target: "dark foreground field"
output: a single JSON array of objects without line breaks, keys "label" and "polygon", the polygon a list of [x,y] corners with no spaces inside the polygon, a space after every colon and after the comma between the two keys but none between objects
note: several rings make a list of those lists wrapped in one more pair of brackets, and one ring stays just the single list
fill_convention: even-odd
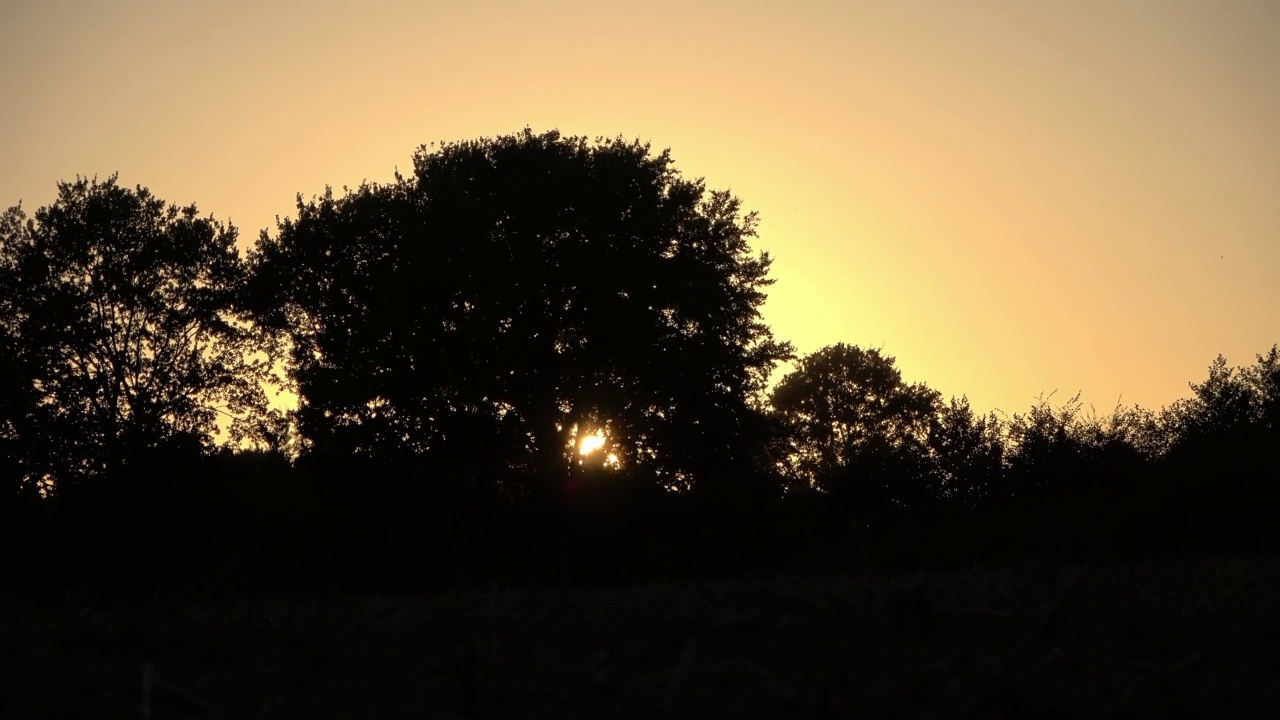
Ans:
[{"label": "dark foreground field", "polygon": [[133,607],[94,607],[86,599],[70,599],[62,609],[37,609],[10,599],[0,615],[0,718],[586,718],[993,717],[1280,717],[1280,657],[1276,559],[1100,565],[1091,572],[980,571],[867,579],[837,577],[726,581],[602,590],[520,591],[385,598],[320,597],[257,600],[207,587]]}]

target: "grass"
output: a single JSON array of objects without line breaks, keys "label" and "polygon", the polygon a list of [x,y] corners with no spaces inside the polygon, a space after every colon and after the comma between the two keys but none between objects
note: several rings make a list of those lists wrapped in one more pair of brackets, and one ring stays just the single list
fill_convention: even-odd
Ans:
[{"label": "grass", "polygon": [[97,606],[87,598],[44,609],[11,599],[0,607],[0,718],[495,718],[1072,717],[1280,717],[1280,694],[1271,689],[1280,666],[1277,560],[1237,560],[1123,563],[1067,568],[1057,575],[1026,569],[861,577],[787,577],[613,588],[535,591],[516,589],[400,597],[325,596],[258,598],[209,584],[138,606]]}]

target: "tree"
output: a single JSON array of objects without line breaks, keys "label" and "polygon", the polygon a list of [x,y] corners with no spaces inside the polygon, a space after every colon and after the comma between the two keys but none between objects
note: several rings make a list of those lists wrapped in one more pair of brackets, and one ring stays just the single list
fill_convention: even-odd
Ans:
[{"label": "tree", "polygon": [[252,437],[265,418],[264,363],[250,359],[254,335],[236,320],[235,299],[245,271],[235,247],[236,228],[198,215],[196,207],[167,205],[147,190],[122,188],[114,175],[102,182],[80,178],[72,183],[59,183],[57,200],[28,219],[19,206],[9,210],[0,226],[0,336],[5,339],[6,382],[28,398],[19,408],[8,408],[11,432],[20,435],[25,480],[52,481],[56,494],[66,495],[92,479],[116,471],[139,453],[184,439],[206,445],[213,441],[219,413],[231,414],[233,438]]},{"label": "tree", "polygon": [[1261,399],[1245,374],[1238,368],[1230,367],[1223,355],[1218,355],[1209,368],[1209,377],[1201,384],[1189,383],[1194,395],[1189,404],[1182,406],[1187,412],[1181,427],[1185,440],[1203,440],[1227,434],[1253,422]]},{"label": "tree", "polygon": [[1049,401],[1053,394],[1048,397],[1042,397],[1025,413],[1015,413],[1006,425],[1008,473],[1007,495],[999,500],[1015,502],[1026,509],[1041,510],[1044,505],[1057,502],[1064,495],[1080,491],[1080,466],[1088,448],[1081,435],[1081,406],[1079,393],[1057,409]]},{"label": "tree", "polygon": [[[703,181],[682,179],[667,152],[652,154],[648,144],[524,133],[418,149],[414,176],[302,202],[296,220],[282,220],[275,238],[263,233],[252,256],[254,305],[259,321],[287,336],[291,377],[299,396],[298,427],[310,453],[428,456],[454,472],[507,483],[514,493],[561,491],[579,461],[597,459],[648,473],[670,488],[705,487],[752,466],[767,433],[750,400],[761,393],[773,365],[791,353],[759,319],[771,259],[749,251],[757,217],[727,192],[706,190]],[[587,436],[604,437],[604,445],[586,459],[576,453]]]},{"label": "tree", "polygon": [[1200,384],[1188,383],[1194,396],[1176,403],[1164,413],[1164,420],[1175,436],[1174,442],[1183,445],[1199,445],[1233,435],[1240,435],[1252,428],[1280,428],[1280,346],[1274,346],[1264,355],[1256,355],[1256,365],[1242,368],[1228,366],[1225,357],[1219,355],[1210,366],[1208,378]]},{"label": "tree", "polygon": [[1243,370],[1244,378],[1251,388],[1255,399],[1254,418],[1256,422],[1270,431],[1280,433],[1280,345],[1273,345],[1266,355],[1256,355],[1256,364]]},{"label": "tree", "polygon": [[1280,406],[1280,350],[1275,346],[1265,355],[1259,355],[1255,366],[1243,368],[1230,367],[1221,355],[1215,359],[1204,382],[1190,385],[1194,396],[1167,409],[1163,418],[1173,437],[1172,447],[1164,458],[1169,489],[1166,501],[1174,507],[1184,535],[1204,537],[1203,543],[1218,543],[1220,550],[1256,549],[1265,543],[1273,547],[1280,542],[1280,534],[1273,529],[1275,512],[1280,509],[1280,487],[1273,481],[1280,469],[1278,410]]},{"label": "tree", "polygon": [[[38,405],[35,389],[29,381],[23,367],[23,358],[17,338],[8,324],[0,321],[0,509],[24,496],[30,497],[38,492],[37,479],[27,470],[32,450],[24,446],[23,439],[31,437],[30,426]],[[0,237],[8,237],[21,231],[23,216],[18,208],[12,208],[0,215]],[[6,274],[12,269],[13,259],[6,254],[0,253],[0,274]]]},{"label": "tree", "polygon": [[994,413],[984,416],[977,415],[972,409],[966,396],[959,399],[952,398],[948,404],[939,406],[936,419],[931,425],[928,440],[941,493],[948,500],[966,508],[978,508],[994,493],[998,493],[1003,476],[1004,448],[1001,423]]},{"label": "tree", "polygon": [[793,443],[793,475],[829,494],[851,498],[855,504],[884,507],[919,504],[938,489],[928,487],[927,446],[930,428],[940,405],[940,394],[921,383],[905,384],[893,358],[876,349],[866,350],[842,343],[826,347],[800,360],[796,369],[783,378],[772,393],[772,407],[789,419]]}]

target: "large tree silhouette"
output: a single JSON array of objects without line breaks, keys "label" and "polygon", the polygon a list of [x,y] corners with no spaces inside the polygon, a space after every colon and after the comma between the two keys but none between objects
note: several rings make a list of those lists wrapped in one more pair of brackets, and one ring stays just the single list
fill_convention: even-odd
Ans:
[{"label": "large tree silhouette", "polygon": [[84,179],[59,184],[57,200],[28,219],[19,206],[9,210],[0,226],[0,328],[7,400],[2,434],[14,436],[23,488],[44,480],[56,493],[66,495],[90,479],[118,470],[128,459],[181,439],[205,445],[214,438],[219,410],[233,416],[236,435],[252,432],[266,407],[260,384],[265,366],[248,359],[252,336],[233,320],[233,300],[245,273],[235,247],[235,228],[198,215],[196,208],[167,205],[141,186],[135,190],[119,186],[114,175],[104,181]]},{"label": "large tree silhouette", "polygon": [[653,154],[647,144],[526,132],[418,150],[414,176],[298,203],[298,219],[281,221],[275,238],[264,233],[253,256],[255,305],[262,322],[285,333],[292,347],[290,376],[301,399],[297,425],[310,452],[429,457],[459,472],[503,481],[516,492],[561,490],[578,462],[574,450],[586,435],[603,434],[605,444],[593,456],[645,474],[672,488],[705,487],[753,466],[766,438],[760,414],[751,408],[775,363],[790,353],[759,319],[771,259],[748,248],[757,221],[730,194],[681,177],[667,152]]}]

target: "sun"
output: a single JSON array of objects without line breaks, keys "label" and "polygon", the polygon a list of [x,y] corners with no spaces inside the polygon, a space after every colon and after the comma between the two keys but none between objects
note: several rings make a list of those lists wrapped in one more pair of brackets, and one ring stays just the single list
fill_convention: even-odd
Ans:
[{"label": "sun", "polygon": [[579,445],[579,454],[585,456],[597,451],[605,445],[606,440],[602,431],[597,432],[583,437]]},{"label": "sun", "polygon": [[[599,429],[576,440],[578,458],[575,463],[581,466],[588,462],[586,458],[609,449],[609,440],[603,429]],[[622,462],[617,452],[607,452],[602,459],[598,461],[602,467],[612,469],[617,469],[621,467]],[[593,459],[592,464],[597,462]]]}]

